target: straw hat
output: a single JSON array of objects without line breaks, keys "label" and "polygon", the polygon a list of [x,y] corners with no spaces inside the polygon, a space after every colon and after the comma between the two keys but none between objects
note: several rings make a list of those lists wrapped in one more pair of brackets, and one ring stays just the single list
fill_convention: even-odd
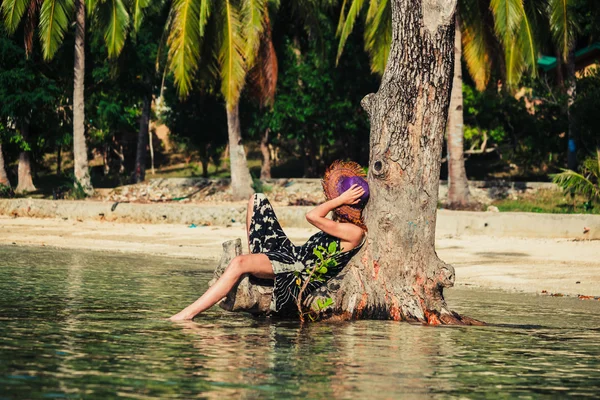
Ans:
[{"label": "straw hat", "polygon": [[351,161],[346,162],[338,160],[332,163],[327,170],[322,181],[323,190],[328,201],[339,196],[353,185],[357,184],[363,188],[365,193],[361,197],[360,201],[354,205],[343,205],[334,210],[334,214],[339,218],[355,224],[366,230],[366,227],[362,219],[362,211],[369,198],[369,189],[367,181],[363,178],[367,177],[362,168],[358,163]]}]

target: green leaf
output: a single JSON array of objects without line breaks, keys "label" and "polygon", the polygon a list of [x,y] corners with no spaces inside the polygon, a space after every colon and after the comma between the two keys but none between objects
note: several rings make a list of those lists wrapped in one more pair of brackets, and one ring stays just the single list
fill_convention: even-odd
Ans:
[{"label": "green leaf", "polygon": [[331,242],[328,247],[328,252],[331,254],[335,253],[335,252],[337,248],[337,243],[335,242]]},{"label": "green leaf", "polygon": [[191,89],[193,73],[197,70],[200,58],[201,37],[199,23],[201,3],[209,0],[174,0],[171,9],[172,18],[171,29],[168,40],[169,48],[169,68],[173,72],[178,93],[182,97],[187,95]]},{"label": "green leaf", "polygon": [[328,270],[327,267],[323,266],[324,267],[320,267],[318,271],[320,272],[318,273],[325,274],[329,271]]},{"label": "green leaf", "polygon": [[322,251],[320,251],[316,248],[313,249],[313,254],[317,256],[320,260],[323,260],[323,256],[321,252]]},{"label": "green leaf", "polygon": [[237,105],[245,81],[246,71],[246,67],[244,55],[244,50],[245,46],[242,33],[242,24],[236,3],[231,0],[222,0],[221,5],[220,37],[219,41],[220,47],[218,53],[218,60],[220,67],[221,91],[225,99],[228,109],[231,109]]},{"label": "green leaf", "polygon": [[255,62],[259,47],[262,33],[264,29],[264,15],[266,11],[266,0],[243,0],[240,14],[242,19],[243,33],[245,41],[245,47],[244,54],[248,70],[251,69]]},{"label": "green leaf", "polygon": [[338,63],[343,51],[346,42],[348,37],[352,31],[353,27],[360,12],[364,4],[364,0],[352,0],[348,13],[344,19],[342,16],[345,9],[342,9],[339,22],[338,28],[337,28],[340,39],[338,46],[338,50],[336,58],[336,64]]},{"label": "green leaf", "polygon": [[16,30],[20,23],[21,19],[31,0],[4,0],[1,5],[1,9],[5,27],[8,33],[12,35]]},{"label": "green leaf", "polygon": [[48,60],[52,59],[54,55],[62,43],[65,33],[68,28],[69,18],[72,14],[74,9],[74,5],[72,1],[66,0],[44,0],[40,13],[40,20],[39,24],[40,28],[39,33],[42,44],[44,59]]},{"label": "green leaf", "polygon": [[123,47],[127,35],[127,31],[129,24],[129,15],[122,0],[111,0],[106,3],[109,9],[107,11],[108,19],[105,23],[104,39],[107,46],[109,58],[114,58],[119,55]]},{"label": "green leaf", "polygon": [[144,9],[150,5],[150,0],[133,0],[132,9],[133,7],[133,26],[134,32],[138,32],[143,18],[143,13]]}]

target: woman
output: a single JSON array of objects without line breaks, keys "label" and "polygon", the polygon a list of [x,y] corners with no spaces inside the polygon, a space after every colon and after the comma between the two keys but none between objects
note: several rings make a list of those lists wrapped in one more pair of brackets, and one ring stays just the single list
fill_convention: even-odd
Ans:
[{"label": "woman", "polygon": [[[368,185],[364,178],[365,174],[357,163],[336,161],[328,169],[322,182],[327,201],[306,214],[307,221],[321,230],[301,246],[294,246],[283,231],[269,202],[263,194],[256,194],[251,197],[248,204],[247,219],[248,238],[250,254],[237,256],[230,263],[221,277],[200,298],[180,312],[169,319],[173,321],[188,320],[211,307],[227,295],[243,274],[251,274],[257,278],[273,280],[273,297],[271,303],[271,311],[280,314],[292,313],[297,309],[295,301],[298,295],[301,285],[308,276],[308,272],[320,260],[313,250],[321,246],[328,249],[333,241],[336,250],[332,256],[337,262],[335,266],[328,268],[327,272],[321,275],[323,281],[311,281],[307,286],[307,294],[337,274],[363,246],[366,230],[361,214],[369,195]],[[332,210],[334,221],[325,217]]]}]

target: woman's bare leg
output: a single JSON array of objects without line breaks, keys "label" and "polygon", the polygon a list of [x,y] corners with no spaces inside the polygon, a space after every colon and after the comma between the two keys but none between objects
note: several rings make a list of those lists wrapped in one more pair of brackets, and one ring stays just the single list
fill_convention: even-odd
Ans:
[{"label": "woman's bare leg", "polygon": [[224,297],[238,281],[243,274],[250,273],[259,278],[270,279],[274,279],[274,275],[271,263],[267,256],[263,254],[249,254],[235,257],[230,263],[221,277],[199,298],[193,303],[177,314],[169,319],[173,321],[188,320],[193,319],[196,315],[210,308]]},{"label": "woman's bare leg", "polygon": [[253,215],[255,198],[254,194],[250,196],[247,207],[247,212],[246,225],[247,229],[248,247],[249,253],[251,253],[250,232],[250,226]]}]

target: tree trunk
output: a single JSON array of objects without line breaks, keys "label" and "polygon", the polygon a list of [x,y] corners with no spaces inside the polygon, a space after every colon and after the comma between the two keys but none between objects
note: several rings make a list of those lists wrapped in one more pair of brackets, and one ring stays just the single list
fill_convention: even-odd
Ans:
[{"label": "tree trunk", "polygon": [[[32,179],[31,168],[30,151],[24,150],[20,152],[18,164],[18,184],[16,190],[17,193],[32,192],[37,190],[33,183]],[[21,134],[23,138],[23,140],[27,145],[29,142],[29,122],[22,122]]]},{"label": "tree trunk", "polygon": [[365,221],[369,231],[366,243],[342,274],[329,282],[327,290],[314,294],[312,298],[331,297],[335,301],[328,314],[338,318],[368,318],[418,321],[433,324],[469,324],[478,322],[449,311],[443,296],[443,287],[452,287],[454,280],[454,269],[440,260],[435,251],[435,233],[441,151],[448,113],[454,57],[454,15],[456,0],[392,0],[392,43],[386,68],[379,91],[364,98],[362,104],[370,116],[371,128],[369,173],[370,199],[364,211]]},{"label": "tree trunk", "polygon": [[59,144],[57,147],[57,159],[56,174],[59,175],[62,173],[62,145]]},{"label": "tree trunk", "polygon": [[577,137],[576,126],[576,122],[571,110],[571,108],[575,101],[576,97],[576,87],[575,64],[575,47],[572,43],[568,57],[567,64],[566,88],[567,100],[568,132],[568,163],[567,168],[574,171],[577,171],[577,147],[576,143]]},{"label": "tree trunk", "polygon": [[236,104],[232,107],[227,107],[228,139],[230,158],[231,184],[233,200],[244,200],[254,193],[251,186],[252,181],[246,159],[245,151],[241,141],[241,136],[239,114],[239,104]]},{"label": "tree trunk", "polygon": [[110,149],[110,145],[106,142],[104,145],[102,157],[103,157],[103,172],[104,176],[105,176],[109,175],[110,171],[110,153],[109,155]]},{"label": "tree trunk", "polygon": [[84,94],[85,54],[85,0],[76,0],[75,5],[76,23],[74,57],[74,83],[73,106],[73,142],[74,164],[74,171],[75,179],[87,195],[93,194],[93,188],[91,182],[88,165],[87,148],[85,137]]},{"label": "tree trunk", "polygon": [[271,179],[271,162],[270,153],[268,145],[268,139],[270,128],[267,128],[264,133],[261,139],[260,145],[260,149],[262,154],[263,160],[261,167],[261,172],[260,179]]},{"label": "tree trunk", "polygon": [[209,162],[208,155],[207,157],[203,157],[201,158],[202,174],[203,178],[208,178],[208,166]]},{"label": "tree trunk", "polygon": [[2,145],[0,142],[0,185],[6,186],[10,187],[10,182],[9,182],[5,167],[5,163],[2,150]]},{"label": "tree trunk", "polygon": [[461,34],[459,21],[457,12],[455,24],[455,38],[454,71],[448,119],[447,136],[448,170],[448,194],[447,207],[454,209],[460,209],[467,208],[470,202],[470,195],[469,186],[466,173],[464,159],[464,132],[463,109],[462,76],[461,58],[462,54]]},{"label": "tree trunk", "polygon": [[226,144],[226,146],[221,156],[221,160],[220,164],[216,166],[217,168],[217,172],[220,170],[225,170],[228,168],[228,164],[229,154],[229,144]]},{"label": "tree trunk", "polygon": [[146,156],[149,139],[149,127],[151,108],[152,95],[150,91],[146,95],[143,101],[142,112],[140,120],[137,143],[136,159],[134,171],[132,177],[132,183],[139,183],[145,181],[145,172]]}]

